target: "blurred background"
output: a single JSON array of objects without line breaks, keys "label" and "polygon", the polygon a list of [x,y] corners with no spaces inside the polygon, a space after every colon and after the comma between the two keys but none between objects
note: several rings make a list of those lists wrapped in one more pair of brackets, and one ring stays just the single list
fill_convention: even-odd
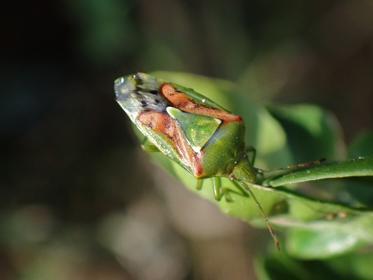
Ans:
[{"label": "blurred background", "polygon": [[222,215],[216,208],[187,191],[175,180],[153,166],[136,141],[127,118],[114,100],[113,81],[116,77],[133,72],[162,70],[188,72],[230,80],[240,85],[248,95],[255,93],[256,98],[266,102],[296,103],[300,102],[315,103],[335,113],[345,132],[344,138],[349,143],[359,132],[373,128],[373,2],[368,0],[260,1],[233,0],[229,1],[165,0],[77,0],[73,1],[47,1],[9,2],[2,8],[1,25],[1,93],[0,128],[2,149],[0,199],[0,279],[255,279],[252,256],[264,249],[261,236],[267,236],[266,232],[252,229],[238,221]]}]

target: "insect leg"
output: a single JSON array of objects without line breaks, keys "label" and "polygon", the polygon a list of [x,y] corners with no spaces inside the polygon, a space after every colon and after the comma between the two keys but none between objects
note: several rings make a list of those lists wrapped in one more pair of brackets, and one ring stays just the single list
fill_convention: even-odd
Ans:
[{"label": "insect leg", "polygon": [[222,187],[221,182],[221,178],[219,177],[213,177],[212,180],[214,196],[217,201],[220,201],[224,195],[227,202],[231,202],[233,201],[230,194],[231,189]]},{"label": "insect leg", "polygon": [[197,179],[196,182],[196,186],[195,187],[197,191],[198,189],[198,191],[202,189],[203,185],[204,179]]},{"label": "insect leg", "polygon": [[249,161],[251,164],[253,166],[255,162],[256,156],[256,150],[253,146],[249,146],[247,149],[247,153],[249,154],[250,152],[251,156],[251,160],[250,158]]},{"label": "insect leg", "polygon": [[246,191],[247,191],[250,196],[253,200],[254,202],[257,206],[259,210],[259,211],[263,217],[264,221],[269,232],[274,242],[277,249],[280,250],[280,243],[278,239],[276,234],[273,229],[267,215],[265,213],[260,203],[257,199],[254,193],[250,188],[250,184],[241,184],[235,181],[233,181],[233,182],[237,187],[242,188]]}]

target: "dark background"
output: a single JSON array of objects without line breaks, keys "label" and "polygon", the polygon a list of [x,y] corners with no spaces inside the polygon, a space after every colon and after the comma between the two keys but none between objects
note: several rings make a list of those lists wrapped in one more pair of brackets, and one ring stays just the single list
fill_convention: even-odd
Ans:
[{"label": "dark background", "polygon": [[[267,101],[287,103],[315,103],[335,113],[343,128],[348,143],[361,131],[373,128],[373,3],[367,0],[345,1],[318,0],[314,1],[255,1],[233,0],[229,1],[163,0],[152,1],[90,0],[14,2],[1,8],[1,93],[0,128],[2,152],[0,187],[0,279],[98,279],[166,279],[192,279],[214,275],[220,260],[203,263],[213,238],[194,238],[170,219],[150,173],[153,169],[139,150],[126,117],[114,100],[113,81],[118,76],[139,71],[148,72],[160,70],[189,72],[231,80]],[[240,236],[238,244],[223,243],[222,252],[250,262],[250,255],[237,249],[248,240]],[[241,267],[233,269],[243,278],[252,276],[252,271]],[[239,228],[234,234],[241,236],[241,226],[229,221]],[[220,273],[218,279],[224,279],[224,273]]]}]

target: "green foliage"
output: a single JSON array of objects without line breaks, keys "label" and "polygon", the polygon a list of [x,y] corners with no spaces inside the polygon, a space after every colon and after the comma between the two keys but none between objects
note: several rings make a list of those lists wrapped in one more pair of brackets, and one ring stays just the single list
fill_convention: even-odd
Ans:
[{"label": "green foliage", "polygon": [[373,132],[366,132],[359,135],[358,136],[351,145],[349,149],[349,157],[360,157],[368,155],[373,155],[373,144],[372,146],[373,140]]},{"label": "green foliage", "polygon": [[334,116],[318,107],[314,105],[306,104],[299,104],[295,105],[284,105],[270,106],[269,109],[272,114],[281,124],[286,133],[290,150],[295,162],[303,162],[323,158],[330,158],[335,159],[340,157],[341,150],[343,150],[343,145],[339,126]]}]

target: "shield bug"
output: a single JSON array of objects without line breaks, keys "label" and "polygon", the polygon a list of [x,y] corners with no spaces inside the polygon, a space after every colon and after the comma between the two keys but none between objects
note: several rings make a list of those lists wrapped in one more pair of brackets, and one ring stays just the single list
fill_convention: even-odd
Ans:
[{"label": "shield bug", "polygon": [[[255,183],[259,171],[253,166],[255,158],[255,149],[246,147],[244,140],[244,124],[241,117],[231,113],[211,100],[189,88],[159,79],[153,76],[143,73],[138,73],[116,79],[114,85],[117,101],[135,125],[151,144],[169,158],[179,164],[197,179],[196,189],[201,189],[204,178],[213,178],[213,191],[216,200],[221,200],[224,196],[227,201],[232,201],[229,188],[224,188],[221,184],[220,177],[227,177],[234,181],[237,188],[244,189],[252,198],[258,206],[263,215],[268,228],[277,245],[277,239],[260,204],[248,186]],[[249,160],[248,152],[252,152],[252,156]]]}]

